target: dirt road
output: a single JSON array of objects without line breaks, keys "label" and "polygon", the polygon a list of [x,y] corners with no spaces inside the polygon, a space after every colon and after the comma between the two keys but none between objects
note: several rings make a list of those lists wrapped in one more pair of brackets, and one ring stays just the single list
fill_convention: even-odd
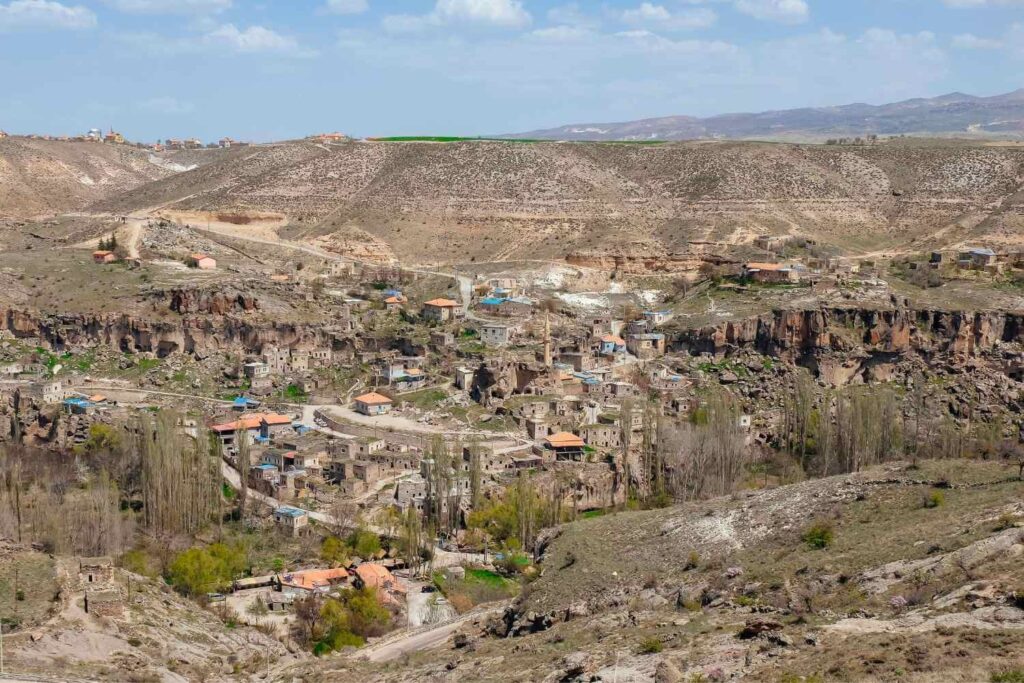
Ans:
[{"label": "dirt road", "polygon": [[509,603],[505,601],[494,605],[480,611],[471,611],[445,623],[431,626],[397,635],[381,642],[372,644],[360,651],[359,656],[376,663],[391,661],[409,653],[440,647],[461,627],[468,622],[501,613]]}]

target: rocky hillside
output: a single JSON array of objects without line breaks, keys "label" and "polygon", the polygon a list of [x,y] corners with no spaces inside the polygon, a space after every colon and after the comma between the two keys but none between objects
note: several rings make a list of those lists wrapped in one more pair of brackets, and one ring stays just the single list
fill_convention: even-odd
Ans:
[{"label": "rocky hillside", "polygon": [[947,135],[990,137],[1009,139],[1024,139],[1024,88],[1010,93],[991,97],[978,97],[962,93],[953,93],[933,98],[920,98],[876,106],[862,103],[831,107],[805,108],[767,112],[727,114],[704,118],[673,116],[618,123],[577,124],[507,136],[514,138],[569,140],[662,140],[723,139],[823,140],[830,138],[876,135]]},{"label": "rocky hillside", "polygon": [[[27,680],[34,674],[44,677],[39,680],[98,681],[242,681],[280,663],[295,661],[283,644],[263,631],[221,619],[213,609],[207,610],[173,592],[164,582],[115,568],[110,579],[87,584],[79,575],[79,559],[49,555],[0,539],[0,568],[8,570],[3,579],[20,576],[23,596],[15,606],[5,601],[7,620],[18,624],[17,630],[9,627],[4,639],[6,670],[18,672],[18,680]],[[87,598],[94,602],[89,608]]]},{"label": "rocky hillside", "polygon": [[28,218],[79,210],[97,201],[124,193],[145,183],[166,178],[217,154],[220,150],[204,150],[198,153],[169,153],[158,156],[131,146],[18,138],[0,138],[0,218]]},{"label": "rocky hillside", "polygon": [[686,681],[908,681],[919,683],[990,681],[995,673],[1024,672],[1024,595],[1018,563],[1024,550],[1024,510],[1016,467],[961,461],[930,461],[915,466],[901,465],[650,511],[622,513],[570,524],[556,530],[542,550],[541,577],[529,584],[518,603],[487,625],[469,626],[440,649],[382,669],[351,661],[300,662],[293,672],[326,681],[346,680],[355,669],[363,680],[382,681],[625,681],[671,683]]},{"label": "rocky hillside", "polygon": [[598,252],[661,255],[682,251],[693,240],[751,241],[756,234],[804,234],[846,252],[866,253],[884,249],[925,249],[978,239],[1016,244],[1024,227],[1024,148],[932,142],[886,142],[870,146],[809,146],[745,143],[648,145],[470,142],[448,144],[356,142],[331,146],[297,142],[235,150],[207,166],[158,181],[93,205],[93,210],[122,212],[160,205],[183,211],[207,211],[216,220],[218,214],[246,212],[281,214],[290,222],[284,233],[344,252],[369,246],[408,262],[494,260],[518,257],[546,258]]}]

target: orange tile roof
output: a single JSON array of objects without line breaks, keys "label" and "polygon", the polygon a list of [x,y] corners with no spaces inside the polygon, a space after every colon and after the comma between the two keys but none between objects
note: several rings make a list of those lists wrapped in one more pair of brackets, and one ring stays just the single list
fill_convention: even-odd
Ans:
[{"label": "orange tile roof", "polygon": [[746,268],[752,270],[780,270],[784,268],[784,264],[778,263],[765,263],[754,262],[746,264]]},{"label": "orange tile roof", "polygon": [[211,425],[210,429],[215,432],[221,433],[235,431],[239,429],[250,430],[259,428],[262,422],[266,421],[268,425],[275,426],[277,425],[290,424],[292,419],[287,416],[278,414],[252,414],[231,422],[215,425]]},{"label": "orange tile roof", "polygon": [[604,335],[601,339],[602,342],[611,343],[618,345],[625,345],[625,341],[621,337],[613,335]]},{"label": "orange tile roof", "polygon": [[550,446],[555,448],[566,447],[582,447],[585,445],[583,439],[569,432],[560,432],[548,436],[545,440]]},{"label": "orange tile roof", "polygon": [[438,298],[424,303],[425,306],[430,306],[444,308],[458,307],[460,305],[458,303],[452,300],[444,298]]},{"label": "orange tile roof", "polygon": [[98,256],[105,256],[114,253],[108,250],[95,250],[92,255],[95,257]]},{"label": "orange tile roof", "polygon": [[88,396],[88,400],[94,403],[99,403],[107,401],[106,396],[101,394],[97,394],[89,397]]},{"label": "orange tile roof", "polygon": [[327,586],[334,582],[346,579],[350,574],[343,568],[333,568],[331,569],[319,569],[294,572],[286,574],[282,577],[282,584],[311,590],[317,587]]},{"label": "orange tile roof", "polygon": [[189,256],[194,260],[200,260],[208,258],[211,258],[207,255],[202,253],[194,253]]},{"label": "orange tile roof", "polygon": [[394,296],[390,296],[384,300],[384,303],[389,304],[399,304],[404,303],[405,299],[404,297]]},{"label": "orange tile roof", "polygon": [[399,583],[388,569],[382,565],[373,563],[364,563],[355,568],[355,572],[366,585],[379,588],[386,588],[393,591],[400,592],[405,592],[405,588],[399,584]]},{"label": "orange tile roof", "polygon": [[368,405],[376,405],[392,403],[393,401],[388,397],[376,392],[370,392],[356,397],[354,400]]}]

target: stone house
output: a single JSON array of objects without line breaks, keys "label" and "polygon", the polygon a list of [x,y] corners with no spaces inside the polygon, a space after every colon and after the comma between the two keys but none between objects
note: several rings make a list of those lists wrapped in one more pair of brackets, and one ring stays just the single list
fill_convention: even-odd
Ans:
[{"label": "stone house", "polygon": [[356,397],[354,401],[356,411],[365,415],[371,416],[388,414],[394,402],[388,397],[376,392],[370,392]]},{"label": "stone house", "polygon": [[293,537],[299,536],[308,530],[309,520],[308,513],[304,510],[289,506],[282,506],[274,510],[274,517],[275,525],[284,533]]},{"label": "stone house", "polygon": [[640,333],[627,336],[626,341],[629,352],[641,359],[650,359],[664,355],[665,351],[665,335],[660,333]]},{"label": "stone house", "polygon": [[113,582],[114,572],[113,560],[107,556],[100,556],[98,557],[82,557],[79,561],[79,584],[84,585],[107,584]]},{"label": "stone house", "polygon": [[504,346],[510,343],[511,337],[511,328],[505,325],[493,324],[483,324],[480,329],[481,341],[488,346]]},{"label": "stone house", "polygon": [[121,616],[124,611],[124,601],[119,590],[115,589],[86,589],[84,603],[84,611],[94,616],[113,618]]},{"label": "stone house", "polygon": [[621,442],[620,437],[620,427],[608,424],[597,423],[584,426],[580,428],[580,435],[588,445],[597,448],[618,448]]},{"label": "stone house", "polygon": [[424,319],[437,322],[447,322],[457,317],[460,310],[460,305],[456,302],[452,300],[444,298],[438,298],[423,303],[422,314]]}]

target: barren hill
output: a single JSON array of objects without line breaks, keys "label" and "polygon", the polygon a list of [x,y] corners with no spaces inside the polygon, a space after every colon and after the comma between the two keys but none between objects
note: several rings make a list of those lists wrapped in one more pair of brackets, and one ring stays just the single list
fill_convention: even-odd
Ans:
[{"label": "barren hill", "polygon": [[803,234],[845,252],[864,253],[893,248],[920,250],[983,238],[990,243],[1016,243],[1024,226],[1024,147],[929,141],[901,141],[870,145],[828,146],[755,143],[677,143],[661,145],[587,144],[503,142],[419,143],[350,143],[332,146],[293,142],[236,150],[203,167],[143,185],[95,204],[93,210],[123,212],[158,206],[185,211],[278,213],[286,220],[285,234],[345,252],[358,246],[413,262],[556,258],[583,252],[657,255],[685,251],[689,242],[710,239],[742,244],[758,234]]},{"label": "barren hill", "polygon": [[506,136],[512,138],[568,140],[659,140],[724,139],[823,140],[834,137],[877,135],[948,135],[1011,139],[1024,139],[1024,88],[1010,93],[989,97],[979,97],[961,93],[951,93],[933,98],[918,98],[884,105],[852,104],[842,106],[807,108],[751,113],[724,114],[705,118],[673,116],[614,123],[576,124]]},{"label": "barren hill", "polygon": [[[123,193],[144,183],[165,178],[201,162],[204,156],[214,156],[218,151],[204,150],[196,153],[173,153],[157,156],[147,151],[124,145],[32,139],[11,137],[0,139],[0,218],[23,218],[78,210],[96,201]],[[191,154],[190,158],[178,158],[186,154]]]}]

